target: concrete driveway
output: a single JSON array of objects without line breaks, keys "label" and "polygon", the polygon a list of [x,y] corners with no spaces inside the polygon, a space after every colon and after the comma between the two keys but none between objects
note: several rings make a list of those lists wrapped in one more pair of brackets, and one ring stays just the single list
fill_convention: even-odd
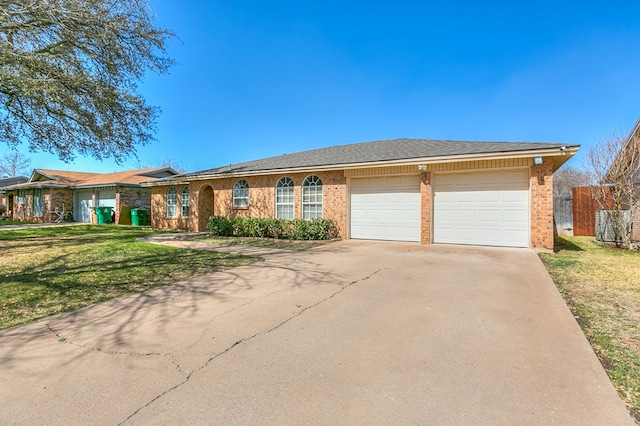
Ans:
[{"label": "concrete driveway", "polygon": [[516,424],[609,425],[634,424],[535,253],[530,250],[351,241],[332,243],[306,252],[272,254],[263,262],[210,275],[0,332],[0,424],[98,424],[105,425],[188,424]]}]

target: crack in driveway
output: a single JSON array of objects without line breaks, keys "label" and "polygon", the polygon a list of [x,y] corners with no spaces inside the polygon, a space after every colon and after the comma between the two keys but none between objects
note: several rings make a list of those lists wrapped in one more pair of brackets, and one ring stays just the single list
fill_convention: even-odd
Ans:
[{"label": "crack in driveway", "polygon": [[204,369],[212,362],[223,355],[228,353],[239,345],[250,341],[259,336],[266,335],[280,328],[301,315],[306,312],[332,299],[349,288],[356,284],[367,280],[379,273],[390,268],[383,268],[375,271],[367,276],[349,283],[343,286],[335,292],[311,305],[304,308],[269,329],[255,333],[251,335],[238,340],[222,351],[214,354],[198,368],[188,373],[184,380],[161,393],[150,400],[145,404],[134,411],[118,425],[122,425],[126,423],[144,409],[171,392],[179,388],[189,381],[193,374]]}]

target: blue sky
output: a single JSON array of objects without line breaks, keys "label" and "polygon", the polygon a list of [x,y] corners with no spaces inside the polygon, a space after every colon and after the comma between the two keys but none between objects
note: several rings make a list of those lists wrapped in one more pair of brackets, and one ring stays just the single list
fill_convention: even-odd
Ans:
[{"label": "blue sky", "polygon": [[[172,29],[179,36],[169,44],[169,53],[178,62],[168,75],[149,75],[140,86],[149,103],[161,107],[155,142],[137,149],[138,161],[132,158],[121,165],[82,157],[69,165],[48,154],[31,155],[32,167],[107,172],[158,164],[168,158],[190,171],[327,146],[402,137],[436,139],[508,141],[543,141],[581,144],[583,149],[614,134],[626,135],[640,114],[640,2],[550,1],[527,2],[397,1],[192,1],[154,0],[159,25]],[[580,153],[569,164],[580,166]]]}]

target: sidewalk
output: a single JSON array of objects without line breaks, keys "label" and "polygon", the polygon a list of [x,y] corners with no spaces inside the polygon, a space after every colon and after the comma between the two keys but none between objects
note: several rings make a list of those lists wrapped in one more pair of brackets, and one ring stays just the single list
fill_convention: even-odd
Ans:
[{"label": "sidewalk", "polygon": [[29,224],[7,225],[2,226],[2,222],[0,222],[0,231],[7,230],[18,230],[38,228],[45,228],[58,227],[73,226],[90,225],[87,223],[72,222],[54,223],[41,223]]}]

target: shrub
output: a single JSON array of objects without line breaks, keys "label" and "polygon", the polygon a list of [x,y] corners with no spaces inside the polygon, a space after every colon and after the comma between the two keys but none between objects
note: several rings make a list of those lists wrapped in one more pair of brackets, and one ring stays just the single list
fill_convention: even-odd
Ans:
[{"label": "shrub", "polygon": [[302,220],[288,220],[261,218],[228,218],[221,216],[211,216],[209,220],[207,228],[213,235],[222,236],[253,237],[283,239],[310,240],[324,240],[336,238],[338,235],[338,228],[332,220],[328,219],[314,219],[310,221]]},{"label": "shrub", "polygon": [[220,216],[213,216],[209,218],[207,227],[208,231],[215,235],[220,236],[233,236],[233,227],[230,220],[224,217]]}]

